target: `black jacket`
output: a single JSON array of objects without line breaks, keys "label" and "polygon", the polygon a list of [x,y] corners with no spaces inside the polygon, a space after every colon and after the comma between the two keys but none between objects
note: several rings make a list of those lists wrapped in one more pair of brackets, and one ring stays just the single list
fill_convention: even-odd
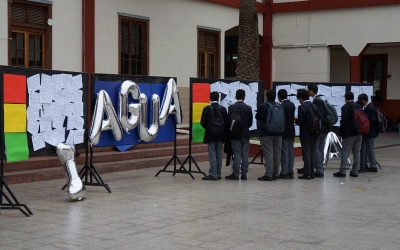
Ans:
[{"label": "black jacket", "polygon": [[361,107],[353,101],[350,101],[346,103],[346,104],[342,106],[341,111],[341,117],[339,133],[342,137],[344,139],[350,137],[359,135],[357,134],[359,133],[353,131],[352,126],[352,125],[354,121],[354,110],[357,109],[361,109]]},{"label": "black jacket", "polygon": [[212,103],[210,106],[208,106],[204,107],[202,112],[201,121],[200,120],[201,125],[205,130],[204,136],[203,143],[220,142],[224,142],[224,136],[216,137],[218,136],[212,136],[208,134],[208,127],[211,122],[209,118],[210,118],[211,105],[215,108],[218,108],[221,112],[224,118],[225,124],[227,124],[227,113],[226,108],[222,106],[217,103]]},{"label": "black jacket", "polygon": [[[243,124],[242,131],[242,136],[247,142],[250,138],[249,133],[249,129],[252,125],[253,121],[253,116],[251,107],[246,104],[242,101],[237,101],[236,103],[229,106],[228,111],[228,121],[229,123],[229,118],[230,116],[233,112],[234,111],[240,115],[242,119],[242,126]],[[231,140],[241,140],[241,137],[231,137]]]},{"label": "black jacket", "polygon": [[[263,103],[258,106],[257,112],[255,116],[256,119],[261,121],[260,124],[259,133],[259,137],[270,136],[282,136],[282,133],[274,133],[270,132],[265,129],[265,124],[267,120],[269,107],[267,103]],[[275,103],[276,102],[272,101],[267,102],[272,105],[275,105]]]},{"label": "black jacket", "polygon": [[321,115],[322,133],[322,134],[326,134],[329,133],[330,130],[329,127],[324,120],[325,116],[325,111],[324,100],[321,99],[320,95],[316,95],[313,100],[313,103],[317,106],[318,110],[319,111]]},{"label": "black jacket", "polygon": [[376,108],[374,107],[372,103],[368,103],[364,108],[364,110],[369,120],[370,124],[370,129],[366,137],[369,138],[374,138],[378,137],[377,124],[378,115],[377,112]]},{"label": "black jacket", "polygon": [[295,109],[295,105],[290,101],[286,99],[282,101],[281,105],[283,105],[285,113],[285,120],[286,124],[285,126],[285,130],[283,133],[283,139],[292,138],[296,137],[295,136],[294,119]]},{"label": "black jacket", "polygon": [[312,140],[317,139],[318,134],[311,134],[308,132],[307,125],[308,127],[307,119],[307,115],[308,111],[307,106],[311,105],[312,104],[310,101],[306,101],[298,107],[298,117],[299,118],[295,119],[295,123],[299,125],[300,127],[300,139],[303,140]]}]

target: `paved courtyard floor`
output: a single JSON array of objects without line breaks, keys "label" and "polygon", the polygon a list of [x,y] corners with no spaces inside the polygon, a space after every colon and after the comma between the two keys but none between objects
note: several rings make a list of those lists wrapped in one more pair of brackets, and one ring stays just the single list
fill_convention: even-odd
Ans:
[{"label": "paved courtyard floor", "polygon": [[[12,185],[10,187],[21,203],[26,203],[35,215],[26,217],[18,211],[2,210],[0,217],[0,249],[206,249],[387,249],[400,249],[400,146],[393,146],[400,138],[396,138],[388,138],[389,142],[377,141],[376,156],[383,169],[376,173],[364,173],[357,177],[335,178],[331,174],[338,171],[339,160],[331,160],[323,178],[309,181],[296,179],[261,182],[256,179],[265,173],[262,165],[249,165],[248,181],[202,181],[199,173],[194,181],[187,174],[178,174],[174,177],[169,173],[161,173],[158,177],[154,176],[161,168],[152,168],[101,175],[113,192],[109,194],[104,187],[87,186],[88,199],[78,202],[71,202],[62,189],[65,179]],[[302,166],[301,156],[295,158],[295,169]],[[203,171],[208,172],[207,162],[201,162],[200,166]],[[230,167],[223,166],[223,175],[230,175]]]}]

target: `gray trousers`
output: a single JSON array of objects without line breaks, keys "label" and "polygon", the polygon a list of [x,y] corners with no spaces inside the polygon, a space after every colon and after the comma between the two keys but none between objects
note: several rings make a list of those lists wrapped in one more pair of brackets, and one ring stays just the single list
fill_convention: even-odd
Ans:
[{"label": "gray trousers", "polygon": [[360,153],[362,141],[362,136],[360,133],[358,136],[354,136],[343,139],[342,144],[342,148],[340,153],[341,155],[341,163],[339,172],[345,174],[346,174],[347,162],[349,156],[351,151],[353,154],[353,163],[351,172],[357,175],[360,168]]},{"label": "gray trousers", "polygon": [[317,150],[316,149],[316,140],[301,140],[302,158],[303,158],[304,166],[304,175],[309,176],[314,176],[315,161],[316,159],[315,155]]},{"label": "gray trousers", "polygon": [[266,168],[265,176],[271,177],[279,175],[279,170],[281,159],[281,158],[282,136],[263,136],[265,137],[260,137],[260,143],[263,151],[265,162],[265,170]]},{"label": "gray trousers", "polygon": [[314,164],[315,172],[322,174],[324,173],[324,168],[323,164],[324,158],[324,152],[325,142],[327,135],[328,134],[324,134],[320,136],[319,135],[316,141],[315,151],[316,151],[314,155],[315,159],[314,158],[315,166]]},{"label": "gray trousers", "polygon": [[294,138],[285,138],[287,139],[282,139],[281,158],[281,175],[293,174],[294,173],[293,169],[294,165]]},{"label": "gray trousers", "polygon": [[241,139],[243,140],[231,140],[231,145],[233,153],[234,158],[233,159],[233,164],[232,168],[234,176],[239,176],[240,172],[241,169],[241,175],[247,175],[248,169],[248,160],[249,146],[249,142],[250,141]]},{"label": "gray trousers", "polygon": [[367,157],[371,168],[376,168],[376,160],[374,150],[374,144],[375,138],[368,138],[364,141],[363,142],[361,148],[361,154],[360,167],[363,171],[367,166]]},{"label": "gray trousers", "polygon": [[212,143],[208,143],[208,153],[210,166],[209,170],[209,174],[215,178],[220,177],[221,177],[222,159],[222,142],[210,142]]}]

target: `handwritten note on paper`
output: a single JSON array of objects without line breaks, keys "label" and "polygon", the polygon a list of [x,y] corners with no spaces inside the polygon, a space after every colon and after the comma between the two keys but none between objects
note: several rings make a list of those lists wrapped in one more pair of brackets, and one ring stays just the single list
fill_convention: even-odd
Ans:
[{"label": "handwritten note on paper", "polygon": [[305,85],[301,85],[292,83],[291,85],[291,89],[290,93],[293,94],[297,95],[295,94],[297,94],[297,90],[300,89],[306,89],[306,86]]},{"label": "handwritten note on paper", "polygon": [[69,130],[74,129],[75,125],[75,117],[73,116],[68,116],[67,119],[67,130]]},{"label": "handwritten note on paper", "polygon": [[346,90],[346,86],[332,86],[332,96],[335,96],[344,97]]},{"label": "handwritten note on paper", "polygon": [[73,98],[71,98],[71,101],[76,103],[78,102],[82,102],[83,91],[81,90],[74,90],[73,93]]},{"label": "handwritten note on paper", "polygon": [[74,144],[79,144],[84,142],[84,138],[85,130],[83,129],[79,129],[75,131],[74,134]]},{"label": "handwritten note on paper", "polygon": [[79,75],[73,76],[72,79],[72,83],[71,85],[73,89],[77,90],[82,88],[83,86],[82,80],[82,76],[80,73]]},{"label": "handwritten note on paper", "polygon": [[70,74],[62,74],[63,78],[63,87],[67,89],[72,89],[72,75]]},{"label": "handwritten note on paper", "polygon": [[27,78],[28,92],[31,93],[36,91],[40,89],[40,75],[38,74],[32,76]]},{"label": "handwritten note on paper", "polygon": [[31,139],[32,139],[33,150],[36,151],[40,149],[45,147],[46,146],[44,141],[45,133],[38,133],[40,134],[36,134],[32,135]]},{"label": "handwritten note on paper", "polygon": [[64,89],[63,88],[64,96],[64,102],[66,103],[73,102],[74,100],[74,90],[69,88],[67,89],[68,88]]},{"label": "handwritten note on paper", "polygon": [[77,116],[82,116],[84,115],[83,112],[84,103],[82,102],[76,102],[78,103],[74,103],[74,115]]},{"label": "handwritten note on paper", "polygon": [[220,83],[221,85],[221,93],[223,93],[227,95],[229,95],[231,90],[231,88],[230,84],[228,84],[224,82],[221,81]]},{"label": "handwritten note on paper", "polygon": [[57,131],[55,130],[47,130],[45,133],[45,140],[44,138],[45,142],[46,142],[53,146],[57,146],[58,143],[57,138]]},{"label": "handwritten note on paper", "polygon": [[53,108],[53,116],[63,115],[64,105],[64,103],[60,103],[56,102],[55,103],[54,102],[52,106]]},{"label": "handwritten note on paper", "polygon": [[250,88],[252,92],[258,93],[258,87],[259,83],[257,82],[251,82],[253,83],[249,83]]},{"label": "handwritten note on paper", "polygon": [[59,142],[64,142],[65,140],[65,129],[64,127],[62,128],[58,128],[54,130],[56,134],[56,140],[59,144]]},{"label": "handwritten note on paper", "polygon": [[351,90],[350,90],[354,95],[354,100],[356,101],[358,100],[358,96],[362,93],[362,90],[360,86],[351,86]]},{"label": "handwritten note on paper", "polygon": [[40,132],[44,132],[50,130],[52,130],[52,116],[44,116],[46,117],[41,117],[40,124]]},{"label": "handwritten note on paper", "polygon": [[69,130],[69,132],[67,138],[65,142],[67,145],[74,145],[74,136],[75,130]]},{"label": "handwritten note on paper", "polygon": [[57,86],[59,88],[64,88],[63,74],[56,74],[52,75],[53,82],[53,86]]},{"label": "handwritten note on paper", "polygon": [[39,129],[39,125],[40,125],[39,121],[33,120],[29,120],[27,126],[27,131],[33,135],[34,135],[38,134]]},{"label": "handwritten note on paper", "polygon": [[61,115],[56,115],[58,116],[53,116],[53,124],[52,126],[57,129],[60,129],[64,127],[65,116]]},{"label": "handwritten note on paper", "polygon": [[53,107],[52,103],[45,103],[44,105],[43,103],[40,111],[41,111],[41,117],[52,116],[53,116]]},{"label": "handwritten note on paper", "polygon": [[374,95],[373,90],[373,86],[361,86],[362,92],[363,93],[364,93],[368,96],[370,97]]},{"label": "handwritten note on paper", "polygon": [[37,107],[28,106],[27,110],[27,114],[28,124],[31,121],[35,121],[40,119],[39,110]]},{"label": "handwritten note on paper", "polygon": [[63,89],[55,86],[53,88],[53,100],[58,103],[63,103],[65,98],[64,97],[64,93]]},{"label": "handwritten note on paper", "polygon": [[29,95],[29,106],[30,106],[34,107],[32,106],[39,107],[40,105],[40,93],[34,92],[30,92]]},{"label": "handwritten note on paper", "polygon": [[337,111],[337,115],[340,116],[341,116],[341,107],[343,106],[333,106],[336,110]]},{"label": "handwritten note on paper", "polygon": [[84,119],[82,117],[78,116],[75,117],[75,121],[74,128],[77,129],[83,129],[84,125]]},{"label": "handwritten note on paper", "polygon": [[52,77],[48,75],[44,74],[41,74],[41,79],[40,98],[40,102],[43,103],[52,103],[53,89],[52,81]]},{"label": "handwritten note on paper", "polygon": [[217,82],[210,84],[210,92],[222,92],[221,90],[221,86],[220,81],[217,81]]},{"label": "handwritten note on paper", "polygon": [[70,103],[66,103],[64,104],[63,115],[68,116],[74,116],[75,110],[75,106]]},{"label": "handwritten note on paper", "polygon": [[332,94],[332,88],[333,87],[322,84],[319,84],[318,86],[319,90],[318,88],[318,94],[326,96],[331,96]]}]

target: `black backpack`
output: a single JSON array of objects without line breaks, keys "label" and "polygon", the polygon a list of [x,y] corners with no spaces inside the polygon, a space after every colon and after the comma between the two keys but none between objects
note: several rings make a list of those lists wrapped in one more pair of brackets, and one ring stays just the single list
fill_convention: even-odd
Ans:
[{"label": "black backpack", "polygon": [[320,134],[322,130],[321,115],[317,108],[315,104],[311,103],[310,105],[305,105],[308,111],[307,114],[306,119],[307,117],[307,128],[309,133],[312,134]]},{"label": "black backpack", "polygon": [[231,136],[233,137],[237,137],[241,136],[242,132],[243,122],[242,124],[242,119],[240,115],[234,111],[233,112],[230,116],[229,123],[229,131]]},{"label": "black backpack", "polygon": [[209,135],[214,136],[222,136],[224,135],[225,127],[225,123],[224,118],[221,111],[220,112],[220,107],[217,108],[210,105],[210,109],[208,123],[208,127],[207,131]]},{"label": "black backpack", "polygon": [[376,109],[375,109],[377,113],[377,122],[376,127],[378,132],[381,133],[382,133],[386,131],[387,123],[385,118],[381,112],[380,112]]}]

